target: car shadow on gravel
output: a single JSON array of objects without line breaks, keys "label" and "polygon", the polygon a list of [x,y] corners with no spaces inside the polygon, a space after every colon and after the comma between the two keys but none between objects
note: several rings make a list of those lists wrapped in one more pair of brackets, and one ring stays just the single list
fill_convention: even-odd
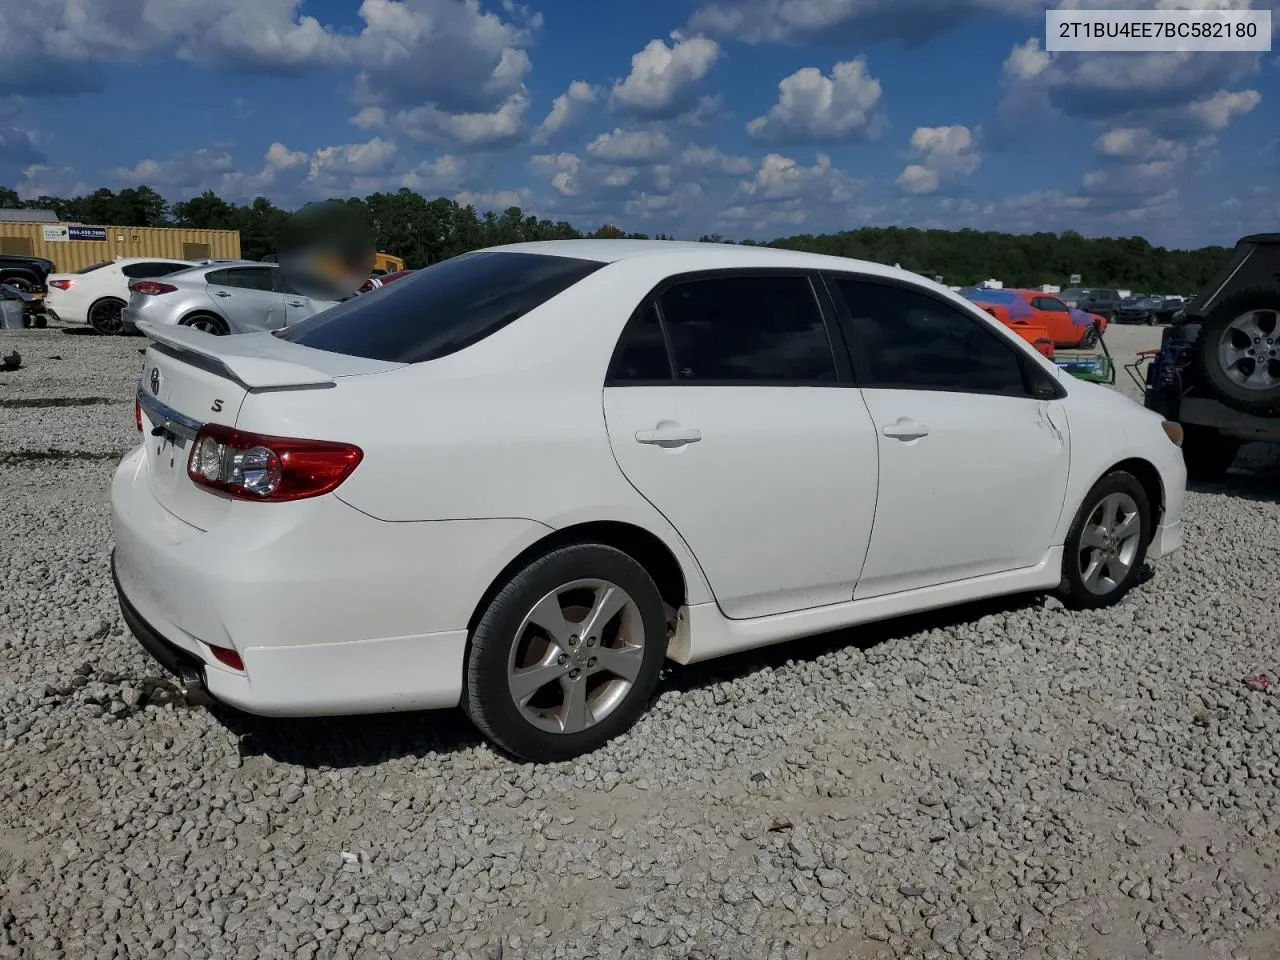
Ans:
[{"label": "car shadow on gravel", "polygon": [[[322,718],[262,718],[216,704],[208,709],[218,722],[238,738],[241,758],[263,756],[273,761],[315,769],[334,769],[371,766],[399,758],[446,754],[486,745],[461,710],[418,711],[388,714]],[[948,628],[994,614],[1006,614],[1042,606],[1044,594],[1028,594],[984,600],[790,641],[690,666],[668,664],[655,694],[691,691],[736,679],[758,671],[783,669],[788,662],[813,660],[838,649],[853,647],[865,650],[927,630]],[[1144,572],[1144,581],[1152,576],[1149,566]]]},{"label": "car shadow on gravel", "polygon": [[216,720],[238,738],[240,757],[245,758],[261,756],[277,762],[314,769],[335,769],[372,766],[395,759],[453,753],[482,745],[484,741],[460,710],[417,711],[388,714],[319,718],[277,718],[253,716],[222,705],[214,705],[208,709]]},{"label": "car shadow on gravel", "polygon": [[1280,503],[1280,466],[1275,468],[1253,471],[1232,470],[1221,482],[1193,482],[1188,484],[1188,490],[1197,493],[1226,496],[1240,500],[1250,500],[1265,503]]},{"label": "car shadow on gravel", "polygon": [[[795,661],[811,661],[841,649],[855,648],[865,652],[883,644],[929,630],[943,630],[996,614],[1005,614],[1037,608],[1044,604],[1043,593],[997,597],[842,629],[828,633],[801,638],[688,666],[670,665],[659,692],[670,691],[685,692],[734,680],[763,669],[778,670]],[[1149,566],[1143,573],[1144,580],[1152,575]]]}]

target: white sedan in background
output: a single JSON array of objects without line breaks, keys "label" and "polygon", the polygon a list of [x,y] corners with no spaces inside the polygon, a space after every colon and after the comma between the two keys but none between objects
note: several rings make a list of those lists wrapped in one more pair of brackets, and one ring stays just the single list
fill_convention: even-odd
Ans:
[{"label": "white sedan in background", "polygon": [[1138,582],[1145,563],[1180,547],[1185,477],[1178,426],[1107,388],[1072,379],[973,304],[916,275],[877,264],[769,248],[601,239],[521,244],[479,251],[441,262],[278,332],[219,338],[194,330],[141,324],[150,339],[136,398],[141,445],[122,462],[112,484],[115,583],[127,625],[195,701],[208,697],[262,715],[327,715],[461,706],[491,741],[526,759],[559,761],[597,747],[631,727],[654,692],[664,658],[685,664],[812,634],[997,595],[1055,590],[1076,609],[1112,605]]},{"label": "white sedan in background", "polygon": [[140,257],[136,258],[119,258],[90,265],[76,272],[51,274],[47,281],[46,307],[64,322],[89,324],[100,334],[112,335],[124,332],[121,314],[130,297],[129,283],[134,280],[161,277],[196,265],[195,261]]}]

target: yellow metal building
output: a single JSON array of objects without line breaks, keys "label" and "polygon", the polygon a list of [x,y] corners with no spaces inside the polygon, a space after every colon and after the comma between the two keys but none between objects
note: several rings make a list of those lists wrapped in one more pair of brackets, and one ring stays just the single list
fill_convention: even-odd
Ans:
[{"label": "yellow metal building", "polygon": [[104,226],[62,222],[17,222],[0,220],[0,254],[43,257],[55,263],[57,272],[73,272],[91,264],[123,257],[157,257],[187,260],[241,258],[240,231],[172,228]]}]

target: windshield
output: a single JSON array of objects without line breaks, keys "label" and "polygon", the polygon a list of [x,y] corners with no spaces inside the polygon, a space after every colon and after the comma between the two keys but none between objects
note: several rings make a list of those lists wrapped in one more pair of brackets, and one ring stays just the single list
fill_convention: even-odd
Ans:
[{"label": "windshield", "polygon": [[488,337],[603,267],[605,263],[574,258],[522,253],[479,251],[446,260],[356,297],[279,332],[279,337],[308,347],[346,355],[398,363],[418,363],[446,356]]}]

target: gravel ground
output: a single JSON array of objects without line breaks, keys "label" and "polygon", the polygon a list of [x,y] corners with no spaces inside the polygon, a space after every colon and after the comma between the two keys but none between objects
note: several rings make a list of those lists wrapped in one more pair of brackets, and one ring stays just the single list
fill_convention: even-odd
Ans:
[{"label": "gravel ground", "polygon": [[[1280,954],[1280,708],[1280,688],[1253,690],[1242,677],[1280,674],[1280,588],[1275,573],[1280,530],[1280,460],[1273,451],[1246,459],[1227,484],[1192,491],[1186,505],[1187,547],[1116,609],[1077,615],[1042,597],[986,604],[806,641],[697,668],[672,668],[651,711],[632,733],[595,755],[553,767],[522,766],[492,752],[457,713],[320,721],[268,721],[177,706],[159,672],[124,631],[109,580],[107,484],[118,457],[134,443],[131,402],[143,342],[44,331],[0,334],[0,355],[20,348],[25,369],[0,375],[0,935],[0,957],[326,957],[875,958],[1274,957]],[[1153,342],[1155,331],[1123,328],[1108,337],[1118,358]]]}]

